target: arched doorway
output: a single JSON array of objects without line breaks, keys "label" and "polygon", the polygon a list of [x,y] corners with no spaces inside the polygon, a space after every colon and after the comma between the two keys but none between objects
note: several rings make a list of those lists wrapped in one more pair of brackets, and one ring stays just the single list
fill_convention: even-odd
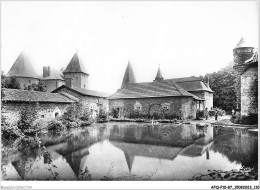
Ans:
[{"label": "arched doorway", "polygon": [[163,110],[161,104],[157,103],[153,104],[152,103],[149,107],[148,112],[148,114],[150,118],[159,119],[162,117],[162,112]]}]

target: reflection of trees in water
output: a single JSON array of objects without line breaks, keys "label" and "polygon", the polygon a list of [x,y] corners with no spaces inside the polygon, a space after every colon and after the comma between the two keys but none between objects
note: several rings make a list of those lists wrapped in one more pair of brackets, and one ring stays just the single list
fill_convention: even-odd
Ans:
[{"label": "reflection of trees in water", "polygon": [[258,169],[258,134],[254,132],[251,132],[246,130],[227,128],[219,128],[219,127],[214,129],[214,143],[211,148],[213,151],[218,152],[228,157],[228,159],[232,162],[236,161],[237,162],[242,164],[242,166],[247,167]]}]

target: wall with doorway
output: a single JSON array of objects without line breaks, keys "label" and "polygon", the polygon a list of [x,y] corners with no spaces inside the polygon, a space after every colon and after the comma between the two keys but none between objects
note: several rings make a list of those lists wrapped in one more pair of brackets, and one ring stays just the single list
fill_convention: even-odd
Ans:
[{"label": "wall with doorway", "polygon": [[39,118],[54,118],[58,116],[61,116],[66,110],[66,108],[71,104],[69,103],[35,103],[15,102],[2,102],[2,108],[1,112],[3,117],[5,118],[7,123],[14,125],[16,125],[19,120],[20,120],[21,112],[24,109],[36,110],[36,117]]},{"label": "wall with doorway", "polygon": [[[114,114],[114,115],[118,115],[118,117],[129,117],[130,113],[135,111],[139,111],[141,114],[146,115],[156,112],[161,114],[163,112],[165,115],[168,114],[174,115],[178,117],[182,117],[184,119],[191,118],[195,118],[196,114],[196,101],[191,97],[159,97],[157,98],[143,98],[135,99],[137,98],[129,99],[125,99],[109,100],[109,107],[110,113]],[[135,110],[137,102],[139,106],[140,104],[141,109],[137,110],[136,109]],[[118,111],[120,112],[115,114]]]}]

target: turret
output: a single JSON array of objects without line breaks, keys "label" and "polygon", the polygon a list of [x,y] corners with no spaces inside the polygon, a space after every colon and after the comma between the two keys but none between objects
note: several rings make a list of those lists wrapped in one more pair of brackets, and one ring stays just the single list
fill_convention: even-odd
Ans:
[{"label": "turret", "polygon": [[241,38],[241,39],[233,50],[233,61],[237,64],[242,64],[253,56],[254,52],[254,47],[250,46],[252,45],[247,44],[247,42],[243,39],[245,38]]},{"label": "turret", "polygon": [[130,62],[129,60],[128,65],[125,72],[121,87],[122,88],[126,86],[131,83],[136,83],[136,81],[135,76]]},{"label": "turret", "polygon": [[164,79],[161,72],[160,68],[160,64],[157,72],[157,74],[154,81],[163,81]]}]

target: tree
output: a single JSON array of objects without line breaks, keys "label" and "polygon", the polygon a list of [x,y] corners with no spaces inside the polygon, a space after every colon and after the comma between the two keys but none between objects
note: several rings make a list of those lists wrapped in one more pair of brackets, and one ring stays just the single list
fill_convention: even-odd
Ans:
[{"label": "tree", "polygon": [[236,108],[237,107],[236,103],[241,101],[237,100],[237,97],[241,97],[239,96],[240,90],[240,78],[239,74],[233,69],[234,62],[230,62],[226,67],[217,72],[206,74],[205,76],[201,76],[201,77],[205,83],[208,76],[209,78],[210,86],[211,88],[214,92],[213,101],[214,107],[218,107],[223,109],[227,111],[231,111],[231,110]]},{"label": "tree", "polygon": [[7,78],[2,72],[1,74],[1,81],[2,79],[1,84],[2,88],[18,89],[22,88],[21,87],[19,82],[16,77]]},{"label": "tree", "polygon": [[34,84],[29,85],[24,87],[25,90],[31,90],[35,91],[46,92],[47,90],[46,86],[43,84],[41,80],[40,80],[38,84],[32,83]]}]

